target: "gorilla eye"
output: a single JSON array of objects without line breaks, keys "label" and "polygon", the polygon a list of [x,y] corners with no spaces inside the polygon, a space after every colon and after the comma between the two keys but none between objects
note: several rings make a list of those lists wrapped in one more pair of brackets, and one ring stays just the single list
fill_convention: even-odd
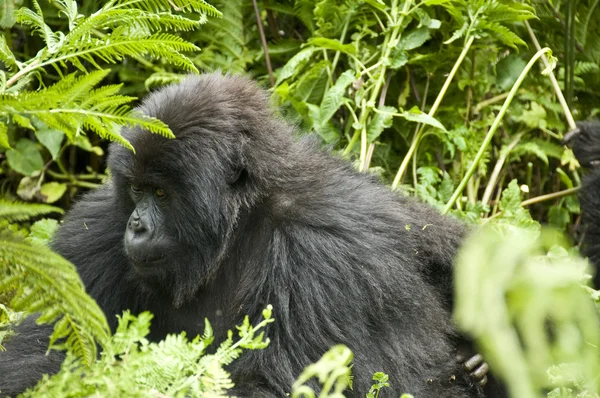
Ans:
[{"label": "gorilla eye", "polygon": [[131,187],[131,191],[135,194],[140,194],[142,191],[140,187],[136,185],[133,185],[132,183]]},{"label": "gorilla eye", "polygon": [[161,198],[165,196],[166,194],[164,190],[160,188],[156,188],[154,193],[156,197]]}]

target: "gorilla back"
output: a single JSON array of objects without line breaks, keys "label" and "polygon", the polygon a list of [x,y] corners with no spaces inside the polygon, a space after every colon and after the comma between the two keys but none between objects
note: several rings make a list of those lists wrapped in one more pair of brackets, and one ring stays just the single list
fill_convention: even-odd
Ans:
[{"label": "gorilla back", "polygon": [[[296,138],[294,129],[271,114],[266,93],[244,78],[213,74],[193,77],[149,95],[139,110],[168,124],[178,138],[171,140],[134,128],[122,132],[133,145],[137,154],[112,143],[109,159],[112,181],[100,189],[85,195],[71,210],[53,243],[54,249],[76,265],[90,295],[97,300],[114,328],[117,314],[128,308],[134,313],[149,309],[155,315],[150,338],[156,340],[184,330],[191,336],[202,332],[204,316],[210,318],[218,338],[247,314],[256,321],[267,304],[273,304],[275,319],[265,332],[272,342],[267,349],[247,352],[229,368],[237,388],[231,392],[243,396],[284,396],[304,367],[315,361],[334,344],[346,343],[354,352],[354,393],[365,396],[375,371],[384,371],[390,375],[389,397],[405,392],[421,397],[465,397],[478,395],[461,381],[452,343],[454,335],[450,319],[452,284],[452,261],[463,234],[463,226],[410,199],[395,194],[369,176],[355,172],[347,163],[320,150],[316,139],[309,137]],[[27,381],[9,385],[8,380],[19,380],[19,372],[9,364],[19,353],[19,344],[28,344],[17,336],[7,343],[8,352],[0,355],[0,387],[16,391],[27,387]],[[31,322],[18,329],[22,337],[35,332]],[[29,363],[41,363],[42,351],[28,357]],[[44,372],[55,372],[56,364],[38,365]]]}]

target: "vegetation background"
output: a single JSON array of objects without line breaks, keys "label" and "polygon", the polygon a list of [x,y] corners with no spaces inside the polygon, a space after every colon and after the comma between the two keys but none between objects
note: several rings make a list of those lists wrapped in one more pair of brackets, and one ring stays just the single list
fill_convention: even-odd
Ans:
[{"label": "vegetation background", "polygon": [[[172,135],[162,122],[131,113],[130,107],[155,87],[180,80],[183,74],[217,70],[249,74],[271,90],[274,105],[304,132],[315,131],[331,150],[353,162],[358,170],[379,175],[383,182],[470,223],[488,225],[488,231],[467,244],[457,266],[456,318],[459,325],[476,337],[487,360],[499,370],[515,397],[598,397],[599,337],[596,309],[597,292],[585,287],[586,263],[575,255],[582,235],[576,192],[582,173],[571,151],[561,144],[561,138],[577,121],[595,117],[600,110],[600,0],[533,1],[477,0],[356,0],[216,1],[212,2],[171,0],[45,1],[1,0],[0,5],[0,305],[0,340],[10,337],[10,326],[27,313],[42,312],[41,321],[56,322],[53,345],[70,353],[62,373],[39,384],[36,394],[81,396],[100,389],[106,395],[224,393],[231,383],[222,367],[246,349],[261,349],[267,343],[253,333],[272,320],[269,309],[255,327],[243,324],[236,344],[230,338],[214,356],[203,356],[211,331],[191,342],[181,335],[157,345],[144,340],[151,316],[123,315],[122,328],[111,338],[102,313],[85,294],[71,265],[44,247],[57,225],[56,220],[81,192],[98,186],[108,178],[105,162],[107,139],[129,146],[119,133],[120,125],[140,124],[155,134]],[[296,394],[311,394],[301,383],[311,376],[332,377],[331,394],[348,386],[351,354],[339,346],[300,378]],[[385,374],[376,374],[372,397],[386,386]],[[107,384],[103,372],[109,366],[115,370]],[[104,348],[98,362],[95,341]],[[552,233],[541,230],[540,223],[554,228]],[[572,240],[561,239],[556,231],[566,233]]]}]

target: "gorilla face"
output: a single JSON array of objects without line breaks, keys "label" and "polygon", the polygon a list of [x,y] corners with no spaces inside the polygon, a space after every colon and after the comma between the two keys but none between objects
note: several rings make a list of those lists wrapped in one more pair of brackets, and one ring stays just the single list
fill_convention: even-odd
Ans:
[{"label": "gorilla face", "polygon": [[[185,140],[149,136],[147,132],[131,131],[130,136],[145,138],[133,139],[136,155],[123,148],[113,147],[110,162],[118,204],[129,216],[123,236],[124,250],[133,271],[132,276],[148,286],[150,291],[167,293],[178,306],[192,297],[197,290],[213,276],[218,266],[220,253],[225,249],[235,224],[235,214],[240,210],[231,207],[234,202],[231,188],[239,179],[229,183],[224,168],[220,167],[221,172],[216,172],[205,163],[214,157],[208,155],[215,150],[209,146],[194,149],[196,156],[192,162],[188,157],[185,163],[171,155],[182,151],[185,146]],[[145,146],[147,140],[154,141],[151,147]]]},{"label": "gorilla face", "polygon": [[[173,103],[168,100],[180,86],[165,89],[157,101],[143,104],[142,112],[159,118],[169,125],[177,138],[167,139],[136,128],[125,130],[124,135],[134,146],[135,152],[113,144],[110,149],[109,166],[112,172],[117,206],[129,217],[123,236],[124,250],[133,272],[132,277],[140,280],[154,292],[161,291],[172,298],[177,306],[189,300],[200,287],[215,276],[222,256],[234,235],[240,213],[248,211],[256,200],[257,186],[249,187],[250,173],[246,162],[241,158],[241,147],[247,139],[240,118],[233,119],[227,107],[235,100],[222,98],[216,109],[213,101],[219,97],[213,93],[197,93],[185,103],[189,109],[180,102]],[[207,117],[205,113],[223,113],[221,118]]]},{"label": "gorilla face", "polygon": [[169,237],[169,235],[164,233],[166,221],[162,218],[168,206],[168,198],[164,189],[152,186],[139,186],[132,183],[130,187],[132,203],[136,206],[129,218],[124,240],[125,250],[130,261],[141,272],[160,270],[162,264],[165,260],[165,255],[168,249],[174,244]]}]

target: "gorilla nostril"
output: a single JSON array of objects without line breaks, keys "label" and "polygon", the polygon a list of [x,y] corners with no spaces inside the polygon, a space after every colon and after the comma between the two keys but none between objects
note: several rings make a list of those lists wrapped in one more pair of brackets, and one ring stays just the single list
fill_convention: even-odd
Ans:
[{"label": "gorilla nostril", "polygon": [[139,218],[133,218],[130,222],[130,226],[132,231],[135,233],[141,233],[145,231],[146,231],[146,229],[144,225],[140,220]]}]

